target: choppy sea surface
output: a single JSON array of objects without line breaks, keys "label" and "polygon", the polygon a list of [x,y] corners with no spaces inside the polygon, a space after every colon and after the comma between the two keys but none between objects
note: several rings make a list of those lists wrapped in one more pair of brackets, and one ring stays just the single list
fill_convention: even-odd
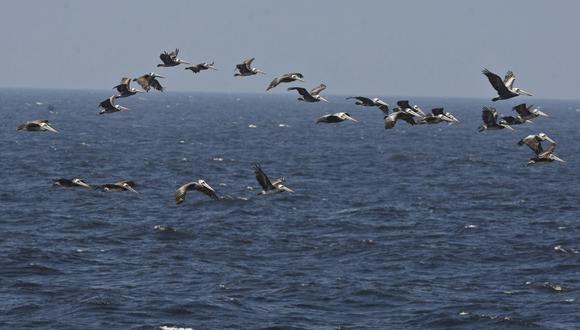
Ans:
[{"label": "choppy sea surface", "polygon": [[[580,101],[539,100],[531,97],[493,103],[482,99],[408,98],[425,110],[441,105],[460,119],[460,124],[411,126],[401,121],[393,130],[383,129],[383,115],[378,109],[359,107],[339,96],[328,95],[329,103],[311,104],[296,101],[296,94],[242,94],[148,93],[117,101],[131,110],[100,116],[96,105],[111,94],[107,91],[59,91],[0,89],[0,329],[159,329],[172,327],[198,329],[403,329],[450,328],[473,329],[576,329],[580,327]],[[482,105],[494,105],[504,115],[512,114],[511,107],[521,101],[536,104],[551,116],[511,130],[479,133]],[[545,132],[558,142],[557,154],[568,162],[527,167],[532,151],[516,144],[524,135]],[[52,187],[53,179],[79,177],[94,186],[127,178],[136,182],[138,193]],[[296,192],[261,196],[251,165],[258,161],[271,178],[286,177],[286,185]],[[174,192],[182,183],[204,178],[224,199],[216,201],[191,191],[182,205],[175,205]],[[18,122],[46,118],[61,134],[15,131]],[[332,125],[314,124],[319,116],[344,110],[360,121]],[[403,97],[383,97],[390,104]]]}]

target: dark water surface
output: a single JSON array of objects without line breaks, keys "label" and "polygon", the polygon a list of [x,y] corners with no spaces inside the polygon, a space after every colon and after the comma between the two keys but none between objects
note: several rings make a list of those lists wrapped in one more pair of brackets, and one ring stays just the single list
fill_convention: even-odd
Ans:
[{"label": "dark water surface", "polygon": [[[458,125],[407,126],[403,121],[393,130],[385,130],[378,109],[357,107],[340,96],[329,95],[329,104],[306,104],[296,101],[296,95],[255,95],[151,93],[118,101],[132,110],[99,117],[96,104],[108,96],[107,91],[55,91],[0,89],[0,150],[1,160],[0,211],[0,329],[156,329],[167,326],[201,329],[316,329],[489,328],[572,329],[580,327],[579,291],[580,287],[580,102],[539,100],[531,97],[496,103],[499,113],[512,114],[511,107],[520,101],[538,104],[552,117],[537,119],[534,124],[516,127],[516,131],[478,133],[482,105],[492,105],[489,100],[410,98],[425,109],[443,105],[461,121]],[[521,137],[544,131],[559,142],[557,154],[568,163],[526,167],[531,150],[515,145]],[[125,178],[137,181],[139,194],[51,187],[51,181],[60,178],[82,177],[93,186]],[[272,178],[283,176],[296,192],[261,196],[251,166],[257,160]],[[174,204],[174,191],[180,184],[203,178],[226,198],[217,202],[193,191],[179,207]],[[46,117],[61,134],[15,131],[17,123]],[[345,110],[360,121],[329,125],[313,124],[320,115]],[[159,231],[155,225],[172,226],[176,232]],[[397,98],[386,97],[392,105]]]}]

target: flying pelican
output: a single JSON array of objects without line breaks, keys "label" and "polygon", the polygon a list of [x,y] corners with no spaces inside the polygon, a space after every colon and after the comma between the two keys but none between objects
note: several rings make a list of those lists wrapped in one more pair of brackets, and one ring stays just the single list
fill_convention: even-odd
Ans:
[{"label": "flying pelican", "polygon": [[183,185],[176,190],[175,195],[176,204],[182,203],[185,199],[187,191],[196,190],[201,192],[207,195],[211,198],[217,200],[219,199],[214,189],[210,186],[205,181],[200,179],[200,180],[192,182],[187,183]]},{"label": "flying pelican", "polygon": [[53,186],[66,187],[79,187],[90,188],[90,186],[82,180],[78,178],[68,179],[60,178],[62,179],[58,179],[53,182]]},{"label": "flying pelican", "polygon": [[256,178],[258,182],[261,186],[263,190],[260,194],[267,194],[275,192],[294,192],[294,191],[284,186],[283,183],[286,179],[284,177],[276,179],[272,182],[265,173],[262,169],[259,164],[254,164],[254,170]]},{"label": "flying pelican", "polygon": [[[529,159],[528,164],[544,163],[556,161],[565,162],[565,161],[556,156],[554,153],[556,146],[556,142],[544,133],[540,133],[536,135],[529,135],[525,137],[518,142],[518,145],[526,145],[535,153],[535,157]],[[543,147],[542,142],[547,141],[551,144],[545,151]]]},{"label": "flying pelican", "polygon": [[498,115],[496,109],[492,107],[483,107],[482,114],[483,125],[478,128],[480,132],[487,130],[496,130],[506,128],[512,130],[514,129],[506,123],[504,119],[498,119]]},{"label": "flying pelican", "polygon": [[325,115],[319,118],[316,123],[336,123],[341,122],[346,120],[350,120],[356,122],[357,122],[357,120],[351,117],[349,113],[344,112],[340,112],[338,113]]},{"label": "flying pelican", "polygon": [[164,91],[164,89],[156,78],[166,78],[164,77],[156,74],[152,72],[151,73],[143,75],[137,78],[133,79],[133,81],[137,81],[138,84],[147,92],[149,91],[152,86],[155,89],[160,91]]},{"label": "flying pelican", "polygon": [[526,123],[533,123],[529,120],[525,120],[519,115],[517,116],[503,116],[502,115],[501,120],[505,121],[505,123],[511,126],[512,125],[518,125]]},{"label": "flying pelican", "polygon": [[444,112],[444,108],[434,108],[431,110],[431,114],[428,114],[420,120],[417,122],[420,124],[437,124],[443,122],[454,123],[459,122],[452,114],[448,112]]},{"label": "flying pelican", "polygon": [[102,190],[107,192],[112,191],[130,191],[136,193],[138,192],[133,188],[137,185],[132,181],[126,180],[121,180],[123,181],[114,182],[116,183],[105,184],[101,186]]},{"label": "flying pelican", "polygon": [[304,82],[303,78],[304,78],[303,74],[302,74],[298,72],[295,72],[291,73],[287,73],[273,79],[269,85],[266,90],[267,91],[277,86],[281,83],[284,83],[293,82],[297,80],[303,82]]},{"label": "flying pelican", "polygon": [[38,119],[40,120],[29,121],[24,123],[17,126],[17,130],[32,131],[48,131],[56,133],[60,133],[57,130],[48,125],[49,121],[45,119]]},{"label": "flying pelican", "polygon": [[513,107],[513,111],[516,111],[522,119],[526,120],[530,120],[540,116],[549,117],[547,114],[534,107],[533,105],[527,106],[526,107],[526,103],[522,103],[517,105]]},{"label": "flying pelican", "polygon": [[354,104],[358,105],[372,107],[372,106],[376,106],[386,115],[390,114],[389,113],[389,104],[388,104],[382,100],[376,97],[372,99],[362,96],[355,96],[351,97],[347,97],[346,99],[354,99],[359,100]]},{"label": "flying pelican", "polygon": [[205,62],[197,64],[184,68],[186,69],[184,70],[190,70],[194,73],[198,73],[203,70],[211,69],[213,70],[217,70],[214,66],[214,62],[209,63]]},{"label": "flying pelican", "polygon": [[498,97],[491,99],[494,101],[508,99],[521,95],[533,96],[532,94],[522,89],[512,87],[515,80],[515,77],[512,71],[508,71],[503,81],[498,75],[497,75],[484,68],[482,72],[488,79],[492,86],[498,93]]},{"label": "flying pelican", "polygon": [[288,91],[292,90],[296,90],[302,97],[297,99],[300,101],[311,102],[316,102],[323,101],[328,102],[327,100],[319,95],[319,93],[326,89],[326,85],[324,84],[320,84],[320,85],[315,87],[309,91],[308,92],[305,88],[299,87],[291,87],[287,89]]},{"label": "flying pelican", "polygon": [[410,113],[405,111],[400,110],[398,111],[394,111],[390,114],[384,117],[384,123],[385,129],[390,129],[394,127],[396,123],[399,119],[402,120],[406,121],[406,122],[411,125],[415,125],[418,123],[414,120],[416,116]]},{"label": "flying pelican", "polygon": [[252,68],[251,65],[255,58],[250,58],[252,59],[247,59],[242,62],[244,63],[238,64],[236,66],[236,70],[240,71],[238,72],[240,73],[235,73],[234,76],[247,76],[254,75],[258,73],[265,74],[264,72],[256,68]]},{"label": "flying pelican", "polygon": [[176,50],[168,54],[165,50],[161,55],[160,53],[160,58],[163,63],[164,64],[158,64],[157,67],[171,67],[176,66],[180,64],[191,64],[178,58],[177,59],[178,52],[179,54],[179,49],[174,49]]},{"label": "flying pelican", "polygon": [[116,112],[124,110],[128,110],[128,108],[115,104],[114,101],[117,97],[113,95],[99,104],[99,107],[102,108],[101,112],[98,114],[103,114]]},{"label": "flying pelican", "polygon": [[123,79],[122,77],[121,83],[113,88],[113,89],[117,89],[117,91],[121,94],[114,96],[117,98],[121,98],[130,96],[134,95],[138,93],[142,93],[142,91],[130,87],[131,78],[124,77]]},{"label": "flying pelican", "polygon": [[420,118],[420,119],[426,116],[426,115],[421,109],[421,108],[416,105],[412,106],[410,105],[408,100],[401,100],[397,101],[397,108],[393,109],[394,112],[401,111],[405,112],[413,116]]}]

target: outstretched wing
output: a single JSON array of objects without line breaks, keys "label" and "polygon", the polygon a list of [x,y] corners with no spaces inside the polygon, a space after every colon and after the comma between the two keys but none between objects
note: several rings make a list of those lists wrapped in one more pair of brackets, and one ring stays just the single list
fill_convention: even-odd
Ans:
[{"label": "outstretched wing", "polygon": [[519,141],[518,144],[520,146],[525,144],[526,145],[537,155],[538,155],[543,152],[543,149],[539,140],[536,135],[529,135]]},{"label": "outstretched wing", "polygon": [[369,98],[361,96],[355,96],[351,97],[347,97],[346,99],[356,99],[360,101],[364,104],[373,104],[373,101]]},{"label": "outstretched wing", "polygon": [[272,183],[266,174],[262,169],[259,164],[254,164],[254,170],[256,178],[258,182],[262,187],[264,191],[275,189],[275,188],[272,184]]},{"label": "outstretched wing", "polygon": [[494,126],[497,122],[497,113],[495,109],[496,108],[487,107],[483,107],[482,114],[482,119],[485,125],[490,126]]},{"label": "outstretched wing", "polygon": [[164,89],[163,87],[156,78],[151,78],[150,85],[155,89],[160,91],[164,91]]},{"label": "outstretched wing", "polygon": [[255,58],[253,57],[254,58],[247,59],[243,61],[243,63],[245,66],[247,70],[251,70],[251,65]]},{"label": "outstretched wing", "polygon": [[280,81],[280,78],[274,78],[269,85],[266,90],[267,91],[279,85]]},{"label": "outstretched wing", "polygon": [[499,95],[505,94],[509,94],[510,91],[508,89],[501,78],[497,75],[484,68],[482,72],[488,79],[493,88],[497,91]]},{"label": "outstretched wing", "polygon": [[151,87],[149,81],[149,75],[144,75],[134,79],[132,80],[135,81],[144,89],[142,90],[149,91]]},{"label": "outstretched wing", "polygon": [[304,88],[300,87],[290,87],[286,90],[290,91],[291,90],[295,90],[301,95],[304,97],[311,97],[310,93]]},{"label": "outstretched wing", "polygon": [[310,94],[313,95],[317,95],[325,89],[326,89],[327,86],[325,84],[321,84],[317,86],[310,90]]}]

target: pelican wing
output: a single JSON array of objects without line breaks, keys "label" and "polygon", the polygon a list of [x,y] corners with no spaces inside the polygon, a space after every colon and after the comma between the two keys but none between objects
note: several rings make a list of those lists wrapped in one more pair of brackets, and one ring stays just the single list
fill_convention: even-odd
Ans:
[{"label": "pelican wing", "polygon": [[165,52],[163,52],[160,56],[161,61],[166,65],[168,65],[173,63],[173,59],[169,53]]},{"label": "pelican wing", "polygon": [[304,88],[300,87],[290,87],[286,90],[290,91],[291,90],[295,90],[301,95],[304,97],[312,97],[310,93]]},{"label": "pelican wing", "polygon": [[483,108],[482,115],[482,119],[485,125],[490,126],[494,126],[497,122],[497,113],[495,109],[496,108],[484,107]]},{"label": "pelican wing", "polygon": [[369,98],[362,96],[354,96],[352,97],[348,97],[345,99],[356,99],[363,103],[363,104],[367,105],[367,104],[371,105],[375,103]]},{"label": "pelican wing", "polygon": [[518,143],[518,145],[527,145],[534,153],[538,155],[542,153],[543,149],[539,139],[537,135],[529,135],[521,139]]},{"label": "pelican wing", "polygon": [[113,183],[116,185],[123,186],[121,185],[126,184],[132,188],[134,188],[136,187],[136,183],[134,181],[128,180],[123,180]]},{"label": "pelican wing", "polygon": [[251,69],[252,62],[255,60],[254,56],[253,58],[247,59],[243,61],[243,63],[248,70],[252,70]]},{"label": "pelican wing", "polygon": [[156,78],[151,77],[150,82],[150,86],[157,90],[162,91],[164,91],[164,88]]},{"label": "pelican wing", "polygon": [[[514,112],[515,110],[520,116],[525,117],[531,115],[531,114],[528,107],[527,108],[526,103],[522,103],[517,105],[512,108]],[[529,107],[531,108],[533,105]]]},{"label": "pelican wing", "polygon": [[201,70],[202,64],[195,64],[197,65],[192,65],[186,68],[187,69],[188,69],[195,73],[199,73]]},{"label": "pelican wing", "polygon": [[508,88],[506,86],[501,78],[497,75],[484,68],[482,72],[488,79],[493,88],[497,91],[499,95],[505,94],[509,94],[510,92]]},{"label": "pelican wing", "polygon": [[281,79],[277,77],[278,78],[274,78],[269,85],[266,90],[267,91],[279,85],[281,80]]},{"label": "pelican wing", "polygon": [[313,95],[317,95],[321,92],[326,89],[327,86],[325,84],[321,84],[317,86],[310,90],[310,94]]},{"label": "pelican wing", "polygon": [[137,78],[133,79],[133,81],[136,81],[143,89],[144,90],[148,92],[150,89],[151,88],[149,80],[151,77],[150,75],[144,75]]},{"label": "pelican wing", "polygon": [[182,203],[185,199],[187,192],[191,190],[196,190],[201,192],[205,194],[214,199],[219,199],[213,188],[206,184],[204,185],[197,182],[190,182],[183,185],[176,190],[175,195],[176,204]]},{"label": "pelican wing", "polygon": [[433,115],[438,116],[436,115],[441,115],[445,116],[444,109],[445,108],[433,108],[431,111]]},{"label": "pelican wing", "polygon": [[264,191],[275,189],[275,188],[270,180],[259,164],[254,164],[254,170],[256,178],[259,184],[260,184]]},{"label": "pelican wing", "polygon": [[398,101],[397,102],[397,106],[402,109],[413,108],[410,105],[408,100],[400,100]]},{"label": "pelican wing", "polygon": [[113,96],[111,96],[111,97],[99,103],[99,107],[103,108],[104,109],[113,109],[114,107],[113,100]]}]

